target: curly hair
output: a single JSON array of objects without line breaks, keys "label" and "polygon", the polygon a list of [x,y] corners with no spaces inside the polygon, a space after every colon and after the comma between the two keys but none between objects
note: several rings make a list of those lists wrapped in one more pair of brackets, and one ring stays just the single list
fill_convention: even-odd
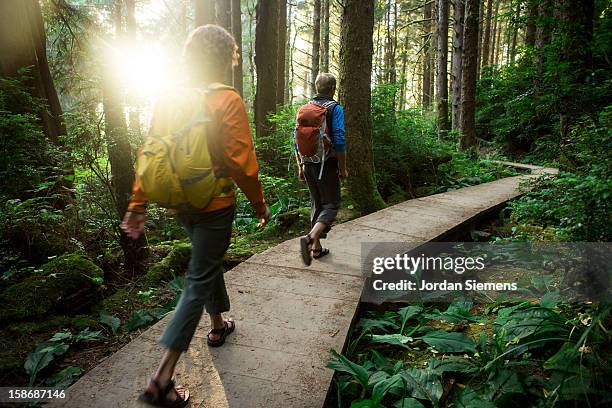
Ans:
[{"label": "curly hair", "polygon": [[225,29],[216,25],[208,24],[195,28],[189,35],[186,41],[183,52],[183,56],[188,67],[192,74],[198,77],[207,76],[218,76],[224,74],[229,68],[237,65],[238,57],[238,48],[232,35]]}]

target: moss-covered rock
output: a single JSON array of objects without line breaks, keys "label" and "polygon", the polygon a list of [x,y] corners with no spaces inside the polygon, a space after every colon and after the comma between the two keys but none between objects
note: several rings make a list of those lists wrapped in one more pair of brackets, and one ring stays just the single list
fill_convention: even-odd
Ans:
[{"label": "moss-covered rock", "polygon": [[143,287],[153,287],[158,286],[161,282],[172,279],[172,276],[183,275],[186,271],[191,254],[191,244],[188,242],[177,242],[172,248],[166,257],[149,268],[147,272],[143,277],[141,281]]},{"label": "moss-covered rock", "polygon": [[51,317],[48,319],[38,322],[20,322],[7,327],[8,331],[24,336],[30,335],[36,333],[47,332],[50,330],[73,329],[73,331],[80,331],[88,327],[92,329],[100,327],[100,321],[94,317],[96,316],[87,315],[69,316],[62,315]]},{"label": "moss-covered rock", "polygon": [[42,272],[35,276],[29,277],[25,281],[9,286],[0,295],[0,323],[9,320],[15,321],[42,316],[54,311],[73,312],[80,311],[96,299],[94,295],[104,278],[104,272],[90,260],[80,254],[68,254],[56,258],[42,266]]},{"label": "moss-covered rock", "polygon": [[125,287],[121,288],[98,304],[95,309],[101,311],[105,311],[109,313],[121,313],[125,308],[130,309],[129,305],[134,299],[135,294],[140,290],[145,290],[149,288],[160,286],[162,282],[171,280],[175,276],[184,275],[187,269],[189,260],[191,255],[191,243],[181,241],[174,243],[166,256],[160,261],[150,266],[146,273],[137,280],[133,286]]}]

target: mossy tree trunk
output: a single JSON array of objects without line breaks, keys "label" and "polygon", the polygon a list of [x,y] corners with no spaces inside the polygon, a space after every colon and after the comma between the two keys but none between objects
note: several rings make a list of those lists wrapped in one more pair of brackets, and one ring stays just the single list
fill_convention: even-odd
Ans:
[{"label": "mossy tree trunk", "polygon": [[363,215],[383,208],[385,204],[377,189],[375,179],[372,146],[371,89],[374,13],[374,0],[346,0],[343,10],[341,37],[339,77],[340,93],[339,98],[345,109],[345,123],[348,151],[348,164],[350,176],[348,183],[349,192],[358,209]]},{"label": "mossy tree trunk", "polygon": [[44,133],[48,140],[54,144],[61,146],[60,136],[67,134],[62,115],[63,113],[50,71],[46,51],[46,37],[42,13],[38,0],[1,0],[0,5],[0,75],[8,77],[18,76],[20,70],[30,67],[29,75],[33,78],[28,82],[32,91],[32,95],[45,101],[48,108],[38,113]]},{"label": "mossy tree trunk", "polygon": [[461,127],[460,150],[467,150],[476,145],[475,113],[475,109],[477,62],[478,22],[480,0],[466,0],[465,5],[465,12],[466,16],[465,21],[462,61],[461,100]]},{"label": "mossy tree trunk", "polygon": [[422,85],[422,108],[426,109],[430,108],[432,96],[431,89],[432,57],[431,45],[432,41],[431,36],[432,26],[431,22],[432,18],[432,2],[427,2],[424,7],[423,18],[423,74]]},{"label": "mossy tree trunk", "polygon": [[312,95],[316,95],[315,82],[316,78],[319,72],[320,46],[320,34],[321,20],[320,16],[321,8],[321,0],[314,0],[313,4],[312,27],[313,34],[312,36],[311,65],[310,86]]},{"label": "mossy tree trunk", "polygon": [[538,16],[538,8],[539,0],[527,0],[526,11],[525,28],[525,32],[524,41],[526,46],[531,47],[535,47],[536,25],[536,20]]},{"label": "mossy tree trunk", "polygon": [[[259,138],[270,135],[273,130],[273,126],[268,119],[269,114],[275,112],[277,91],[278,45],[278,0],[259,0],[257,4],[256,17],[255,60],[257,75],[257,81],[254,107],[255,115],[256,137]],[[272,162],[271,152],[261,151],[263,161]]]},{"label": "mossy tree trunk", "polygon": [[570,128],[577,117],[583,109],[584,97],[580,95],[580,88],[586,83],[593,66],[593,18],[595,6],[593,0],[564,0],[560,12],[561,26],[559,39],[562,51],[558,58],[559,65],[561,69],[561,76],[568,79],[569,85],[563,93],[560,107],[561,111],[559,124],[560,134],[560,148],[563,153],[566,144],[571,143]]},{"label": "mossy tree trunk", "polygon": [[242,33],[241,10],[241,4],[240,0],[231,0],[232,21],[231,26],[232,33],[238,48],[238,64],[233,69],[233,86],[243,97],[243,68],[242,45]]},{"label": "mossy tree trunk", "polygon": [[487,7],[484,28],[484,34],[482,44],[482,58],[481,62],[483,67],[489,65],[489,52],[491,40],[492,20],[493,0],[487,0]]},{"label": "mossy tree trunk", "polygon": [[438,51],[437,78],[437,102],[438,124],[438,136],[440,140],[445,139],[449,131],[448,112],[448,73],[447,69],[448,47],[448,21],[449,7],[448,0],[437,0],[438,15],[437,40]]},{"label": "mossy tree trunk", "polygon": [[329,20],[330,14],[330,0],[322,0],[322,30],[321,53],[321,72],[329,72],[329,56],[330,34],[330,24]]},{"label": "mossy tree trunk", "polygon": [[285,101],[285,83],[286,79],[285,77],[286,55],[287,31],[287,0],[279,0],[278,31],[278,46],[277,54],[278,58],[277,69],[277,80],[276,103],[278,105],[284,105]]},{"label": "mossy tree trunk", "polygon": [[452,100],[451,125],[453,130],[460,128],[461,96],[462,59],[463,45],[464,17],[464,0],[454,0],[454,19],[453,42],[452,69],[451,75],[452,85]]}]

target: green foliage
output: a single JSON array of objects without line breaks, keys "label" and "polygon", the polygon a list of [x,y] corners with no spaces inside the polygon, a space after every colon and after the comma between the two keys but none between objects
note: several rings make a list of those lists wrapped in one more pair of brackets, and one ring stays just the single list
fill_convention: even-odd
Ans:
[{"label": "green foliage", "polygon": [[[50,364],[58,357],[66,353],[71,345],[84,341],[98,340],[102,338],[101,332],[97,331],[93,332],[87,328],[74,336],[70,331],[57,332],[48,341],[38,344],[34,350],[27,356],[24,366],[25,371],[29,376],[29,387],[34,385],[38,374]],[[58,386],[59,383],[69,385],[74,378],[82,372],[79,367],[68,367],[55,375],[48,380],[48,384]]]},{"label": "green foliage", "polygon": [[32,80],[27,70],[23,70],[21,77],[13,78],[0,78],[0,140],[0,147],[2,154],[0,160],[0,190],[3,198],[24,198],[38,191],[50,191],[62,181],[63,170],[62,166],[67,156],[61,150],[47,141],[39,124],[38,113],[46,108],[42,100],[32,97],[28,88]]},{"label": "green foliage", "polygon": [[[27,318],[44,316],[48,313],[55,310],[70,310],[75,307],[68,302],[78,300],[86,303],[95,301],[95,294],[100,281],[104,279],[104,272],[92,262],[81,254],[68,254],[56,258],[42,266],[40,273],[28,278],[22,282],[9,286],[0,295],[0,302],[4,305],[0,310],[0,321],[13,320],[19,320]],[[74,296],[80,294],[80,298]]]},{"label": "green foliage", "polygon": [[58,356],[65,354],[68,350],[69,346],[63,343],[49,342],[39,344],[32,353],[29,354],[24,365],[24,369],[29,376],[29,386],[33,385],[39,372],[46,367]]},{"label": "green foliage", "polygon": [[450,153],[452,160],[442,164],[438,167],[439,187],[434,191],[437,193],[470,186],[493,181],[498,179],[517,175],[517,172],[512,168],[505,165],[494,163],[486,158],[478,159],[471,158],[468,154],[458,151],[454,151]]},{"label": "green foliage", "polygon": [[155,317],[148,311],[143,309],[139,309],[132,314],[128,320],[125,326],[126,332],[130,332],[142,327],[148,326],[151,323],[155,321]]},{"label": "green foliage", "polygon": [[379,191],[385,200],[396,194],[400,198],[407,193],[414,196],[416,188],[431,182],[435,179],[437,165],[447,159],[449,147],[438,143],[434,117],[422,114],[418,109],[396,112],[395,108],[396,96],[398,89],[398,85],[380,85],[373,89],[372,98],[373,145],[374,164],[376,172],[376,180]]},{"label": "green foliage", "polygon": [[116,334],[119,328],[121,323],[120,319],[107,313],[103,311],[102,311],[99,318],[101,323],[106,326],[111,330],[113,334]]},{"label": "green foliage", "polygon": [[430,346],[435,348],[437,351],[446,353],[449,352],[460,352],[475,351],[475,344],[470,338],[460,333],[440,331],[426,333],[421,339]]},{"label": "green foliage", "polygon": [[296,113],[298,109],[302,104],[289,105],[281,106],[276,112],[269,115],[270,122],[274,127],[274,131],[269,135],[257,138],[255,141],[256,149],[262,153],[264,164],[264,168],[269,175],[277,176],[294,173],[296,172],[296,167],[293,146]]},{"label": "green foliage", "polygon": [[77,378],[83,373],[83,369],[79,367],[75,366],[68,366],[52,376],[46,380],[45,384],[52,387],[59,388],[66,388],[72,384],[75,380]]},{"label": "green foliage", "polygon": [[76,209],[70,206],[61,210],[54,207],[54,202],[58,199],[57,195],[46,197],[37,197],[24,200],[16,199],[7,200],[0,210],[0,236],[6,245],[10,244],[12,249],[17,250],[23,258],[41,262],[48,257],[67,252],[71,252],[81,249],[81,245],[76,238],[76,226],[73,218],[76,214]]},{"label": "green foliage", "polygon": [[[519,402],[527,406],[585,405],[596,406],[612,397],[604,376],[610,375],[610,333],[606,326],[610,321],[610,305],[569,305],[542,301],[540,305],[529,303],[493,305],[485,309],[484,316],[472,315],[472,302],[453,302],[443,313],[432,306],[409,306],[399,310],[380,313],[371,312],[359,321],[353,333],[346,357],[333,352],[328,367],[337,370],[335,379],[339,406],[368,406],[373,407],[426,406],[495,407]],[[377,341],[381,338],[400,338],[396,333],[402,321],[409,329],[404,341]],[[476,320],[481,324],[468,325],[467,331],[464,323]],[[451,323],[440,323],[440,317],[447,317]],[[421,344],[432,346],[423,351]]]},{"label": "green foliage", "polygon": [[612,180],[600,178],[592,175],[580,175],[569,173],[561,173],[554,179],[541,178],[534,183],[533,190],[511,204],[514,237],[518,239],[551,239],[559,241],[610,241],[612,234],[610,223],[612,187]]}]

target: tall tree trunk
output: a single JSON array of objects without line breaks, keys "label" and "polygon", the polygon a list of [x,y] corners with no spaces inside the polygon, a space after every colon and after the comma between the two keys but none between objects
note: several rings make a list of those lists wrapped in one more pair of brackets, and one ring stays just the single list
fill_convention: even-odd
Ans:
[{"label": "tall tree trunk", "polygon": [[464,16],[464,0],[454,0],[454,23],[453,42],[452,65],[452,71],[451,75],[452,85],[452,102],[451,123],[452,129],[460,129],[461,97],[462,60],[463,46]]},{"label": "tall tree trunk", "polygon": [[323,0],[322,7],[322,13],[323,21],[322,26],[321,59],[321,72],[329,72],[329,54],[330,32],[329,18],[330,14],[330,0]]},{"label": "tall tree trunk", "polygon": [[[232,12],[231,7],[232,5],[231,0],[215,0],[215,19],[217,24],[225,29],[232,34]],[[224,83],[231,86],[233,85],[233,70],[227,70],[225,74],[225,78]]]},{"label": "tall tree trunk", "polygon": [[[268,115],[274,112],[276,107],[276,103],[278,52],[278,0],[258,0],[256,18],[255,62],[257,73],[257,81],[255,101],[255,114],[256,136],[259,138],[272,134],[273,126],[268,119]],[[264,160],[271,162],[271,152],[262,151],[262,155]]]},{"label": "tall tree trunk", "polygon": [[311,90],[311,94],[314,95],[316,94],[315,83],[316,78],[319,72],[319,62],[320,54],[319,56],[320,46],[320,22],[321,0],[314,0],[312,20],[313,33],[312,37],[311,64],[310,84]]},{"label": "tall tree trunk", "polygon": [[231,4],[231,0],[215,0],[215,9],[216,23],[220,26],[224,28],[231,33],[232,29],[231,30],[232,23]]},{"label": "tall tree trunk", "polygon": [[537,92],[540,88],[543,74],[544,48],[550,43],[551,35],[551,22],[553,15],[553,0],[541,0],[538,7],[538,17],[536,21],[535,39],[534,72],[534,87]]},{"label": "tall tree trunk", "polygon": [[[126,213],[133,185],[135,179],[131,147],[128,137],[128,131],[120,91],[120,77],[114,68],[107,62],[103,69],[102,87],[105,135],[107,150],[111,171],[111,183],[114,204],[118,220],[122,219]],[[143,234],[138,240],[133,240],[120,231],[120,244],[124,254],[126,267],[131,270],[139,268],[140,263],[145,253],[146,239]],[[121,10],[121,0],[115,0],[115,23],[116,41],[126,32],[123,28]]]},{"label": "tall tree trunk", "polygon": [[467,150],[476,145],[475,110],[476,82],[476,71],[478,32],[479,0],[466,0],[465,5],[465,20],[462,63],[461,118],[461,129],[460,150]]},{"label": "tall tree trunk", "polygon": [[482,51],[481,53],[483,40],[484,24],[484,5],[485,0],[480,0],[479,10],[479,14],[478,25],[479,23],[478,33],[477,60],[477,79],[479,79],[481,75],[482,57]]},{"label": "tall tree trunk", "polygon": [[561,26],[562,34],[561,39],[562,51],[558,61],[565,63],[561,68],[563,77],[568,78],[570,87],[561,97],[560,128],[560,145],[562,154],[565,149],[565,145],[570,142],[570,128],[576,117],[582,109],[581,102],[585,101],[576,88],[584,85],[593,67],[592,45],[593,41],[593,26],[594,0],[565,0],[561,12]]},{"label": "tall tree trunk", "polygon": [[293,3],[289,2],[287,12],[288,16],[287,23],[287,37],[285,53],[286,57],[285,68],[285,83],[284,91],[285,89],[284,100],[289,103],[292,103],[293,95],[293,70],[292,59],[293,53],[292,44],[293,42],[291,38],[292,34],[292,4]]},{"label": "tall tree trunk", "polygon": [[438,61],[437,80],[437,96],[438,130],[438,135],[440,140],[445,139],[449,131],[448,114],[448,74],[447,70],[448,48],[448,23],[449,7],[448,0],[437,0],[438,19],[437,30]]},{"label": "tall tree trunk", "polygon": [[424,5],[423,20],[423,33],[424,37],[423,48],[423,59],[422,106],[423,109],[428,109],[431,104],[431,74],[432,70],[431,47],[431,40],[432,32],[431,34],[432,4],[429,2]]},{"label": "tall tree trunk", "polygon": [[278,31],[278,44],[277,83],[276,104],[281,106],[285,104],[285,76],[286,54],[287,32],[287,0],[279,0]]},{"label": "tall tree trunk", "polygon": [[[140,121],[140,113],[138,107],[138,99],[133,95],[127,95],[126,102],[127,106],[129,106],[128,110],[129,124],[129,131],[132,136],[137,138],[136,140],[142,141],[142,133]],[[135,7],[136,3],[135,0],[125,0],[126,18],[126,29],[124,35],[127,44],[135,45],[137,41],[137,25],[135,13]]]},{"label": "tall tree trunk", "polygon": [[437,15],[436,0],[433,0],[431,4],[430,38],[429,53],[430,63],[429,61],[430,71],[429,69],[430,77],[429,84],[430,88],[429,93],[431,99],[431,103],[434,103],[435,95],[436,66],[436,60],[437,40],[436,33],[437,19]]},{"label": "tall tree trunk", "polygon": [[516,57],[516,51],[518,35],[519,27],[519,23],[521,15],[521,2],[517,0],[516,11],[513,19],[512,32],[512,36],[510,48],[510,55],[509,62],[514,64]]},{"label": "tall tree trunk", "polygon": [[[495,54],[494,63],[497,65],[502,65],[503,59],[503,55],[502,40],[504,33],[504,28],[505,28],[503,19],[499,19],[497,26],[496,43],[494,50],[495,50]],[[501,11],[503,15],[503,8]]]},{"label": "tall tree trunk", "polygon": [[129,39],[132,41],[136,40],[136,35],[137,25],[135,15],[135,0],[125,0],[126,8],[126,33]]},{"label": "tall tree trunk", "polygon": [[48,140],[56,145],[61,146],[60,136],[67,134],[62,117],[63,113],[50,71],[46,51],[46,36],[42,14],[38,0],[2,0],[0,4],[0,75],[7,77],[17,77],[21,68],[31,67],[29,74],[32,78],[26,83],[30,86],[32,95],[43,100],[47,105],[47,109],[37,113],[44,133]]},{"label": "tall tree trunk", "polygon": [[371,98],[371,86],[373,43],[374,9],[374,0],[345,0],[342,19],[339,80],[340,84],[340,92],[339,99],[344,104],[347,141],[350,151],[347,158],[350,176],[348,183],[348,188],[351,196],[360,212],[366,214],[381,209],[385,205],[377,189],[375,180],[372,145]]},{"label": "tall tree trunk", "polygon": [[527,14],[525,29],[525,45],[529,47],[535,47],[536,27],[536,22],[538,15],[538,8],[539,0],[527,0],[526,10]]},{"label": "tall tree trunk", "polygon": [[214,0],[193,0],[195,9],[195,27],[201,26],[207,24],[215,24],[215,5]]},{"label": "tall tree trunk", "polygon": [[387,0],[386,27],[386,36],[384,50],[384,77],[386,83],[392,83],[395,81],[392,79],[395,75],[393,73],[395,70],[394,32],[391,26],[391,18],[392,0]]},{"label": "tall tree trunk", "polygon": [[252,103],[252,107],[254,111],[255,109],[256,83],[255,78],[256,74],[254,42],[254,34],[253,25],[255,24],[256,16],[256,6],[252,8],[247,7],[248,17],[248,51],[249,73],[249,93]]},{"label": "tall tree trunk", "polygon": [[390,74],[390,82],[395,84],[397,81],[397,68],[396,63],[398,43],[398,4],[396,0],[393,4],[394,8],[394,15],[393,32],[392,55],[392,65],[391,63],[392,68]]},{"label": "tall tree trunk", "polygon": [[401,85],[398,104],[398,110],[401,111],[405,109],[406,97],[407,80],[406,76],[407,64],[407,53],[405,49],[401,54],[401,71],[400,76]]},{"label": "tall tree trunk", "polygon": [[491,66],[495,64],[495,59],[496,51],[495,47],[499,29],[499,23],[500,19],[498,18],[498,14],[501,0],[495,0],[495,7],[494,12],[492,16],[493,20],[493,26],[491,34],[490,48],[489,53],[488,62]]},{"label": "tall tree trunk", "polygon": [[489,65],[490,61],[489,59],[491,39],[492,19],[493,4],[493,0],[487,0],[487,4],[485,29],[482,45],[482,67]]},{"label": "tall tree trunk", "polygon": [[233,87],[239,92],[241,96],[244,96],[243,85],[243,70],[242,43],[241,0],[231,0],[232,24],[231,22],[232,33],[238,48],[238,64],[233,69]]}]

